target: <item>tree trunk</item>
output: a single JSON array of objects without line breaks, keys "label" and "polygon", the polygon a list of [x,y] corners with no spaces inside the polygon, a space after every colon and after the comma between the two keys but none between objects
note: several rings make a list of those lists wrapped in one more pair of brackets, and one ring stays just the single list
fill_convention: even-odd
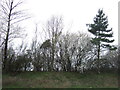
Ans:
[{"label": "tree trunk", "polygon": [[8,20],[7,33],[6,37],[5,42],[4,55],[4,69],[6,69],[7,56],[8,43],[9,36],[10,26],[11,18],[12,8],[13,2],[11,2],[9,15],[8,16]]},{"label": "tree trunk", "polygon": [[98,73],[100,73],[100,43],[98,46],[98,56],[97,54],[98,60]]}]

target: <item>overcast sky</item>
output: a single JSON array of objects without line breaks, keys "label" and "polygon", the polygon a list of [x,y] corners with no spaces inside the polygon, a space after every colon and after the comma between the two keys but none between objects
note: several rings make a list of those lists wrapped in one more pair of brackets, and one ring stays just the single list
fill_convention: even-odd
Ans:
[{"label": "overcast sky", "polygon": [[25,2],[23,6],[23,8],[28,9],[29,14],[33,17],[25,22],[24,24],[29,33],[29,36],[32,35],[33,31],[34,28],[35,30],[35,23],[39,23],[40,27],[41,26],[53,15],[59,16],[63,16],[64,22],[65,27],[64,32],[68,30],[71,32],[75,32],[79,31],[84,32],[88,32],[87,29],[86,24],[88,24],[93,23],[93,19],[96,15],[98,11],[98,9],[103,9],[105,13],[108,17],[109,28],[113,28],[114,36],[115,40],[115,44],[117,44],[118,38],[118,5],[118,1],[120,0],[22,0]]}]

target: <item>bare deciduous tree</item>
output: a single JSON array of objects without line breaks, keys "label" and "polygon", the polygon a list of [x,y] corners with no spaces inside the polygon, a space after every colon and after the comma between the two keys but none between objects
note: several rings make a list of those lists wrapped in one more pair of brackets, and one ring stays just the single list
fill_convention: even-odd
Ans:
[{"label": "bare deciduous tree", "polygon": [[46,29],[48,33],[49,37],[49,38],[51,41],[51,68],[53,71],[54,67],[54,63],[56,62],[55,59],[56,55],[57,57],[56,53],[57,55],[56,49],[58,41],[59,38],[62,32],[63,28],[63,21],[62,17],[57,17],[53,16],[47,23],[47,27],[46,25],[47,28]]},{"label": "bare deciduous tree", "polygon": [[4,69],[5,69],[5,65],[7,58],[7,54],[8,44],[10,39],[13,38],[20,36],[20,33],[21,27],[20,27],[17,25],[15,24],[17,23],[28,18],[29,18],[24,12],[23,10],[19,10],[19,9],[18,7],[24,2],[20,1],[16,2],[15,0],[2,0],[1,4],[1,8],[0,12],[1,14],[0,18],[1,22],[0,22],[2,25],[2,29],[0,31],[2,34],[3,41],[4,45],[4,63],[3,61],[4,65]]}]

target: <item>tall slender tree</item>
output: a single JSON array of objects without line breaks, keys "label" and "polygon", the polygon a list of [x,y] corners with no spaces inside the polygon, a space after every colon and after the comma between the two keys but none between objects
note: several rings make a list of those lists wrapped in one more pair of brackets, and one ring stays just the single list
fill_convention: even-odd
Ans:
[{"label": "tall slender tree", "polygon": [[113,50],[117,48],[112,45],[109,44],[115,41],[114,40],[113,38],[112,40],[109,38],[113,37],[112,27],[111,29],[107,29],[109,25],[108,22],[108,18],[109,17],[105,16],[105,14],[101,8],[100,10],[99,8],[98,13],[94,19],[93,18],[94,23],[92,24],[87,24],[88,28],[89,26],[88,31],[94,35],[96,37],[92,38],[91,42],[95,45],[96,45],[97,49],[97,56],[98,68],[98,72],[100,72],[100,54],[102,53],[100,53],[102,48],[107,48],[111,50]]},{"label": "tall slender tree", "polygon": [[7,53],[8,48],[8,44],[10,40],[10,38],[15,38],[20,36],[20,29],[21,29],[18,25],[14,25],[17,23],[25,19],[29,18],[24,12],[23,10],[19,10],[18,7],[24,2],[20,1],[16,2],[15,0],[1,0],[0,11],[1,14],[0,18],[1,22],[0,23],[4,24],[3,25],[3,27],[0,32],[3,32],[1,33],[5,35],[2,35],[4,39],[4,55],[3,68],[5,69],[6,66],[5,66],[7,59],[8,54]]}]

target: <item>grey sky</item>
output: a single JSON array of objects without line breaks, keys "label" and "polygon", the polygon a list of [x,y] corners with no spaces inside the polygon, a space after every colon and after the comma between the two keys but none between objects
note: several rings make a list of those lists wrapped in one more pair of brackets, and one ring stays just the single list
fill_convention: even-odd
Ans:
[{"label": "grey sky", "polygon": [[52,15],[63,16],[64,22],[65,27],[64,32],[68,30],[69,28],[70,32],[75,32],[79,31],[84,32],[88,32],[87,29],[86,24],[93,23],[93,19],[97,13],[97,12],[99,8],[103,9],[105,13],[108,17],[109,28],[113,27],[114,36],[115,40],[115,44],[119,43],[118,42],[118,1],[120,0],[24,0],[25,2],[25,4],[23,6],[24,9],[29,9],[29,12],[32,16],[32,18],[26,21],[25,21],[24,25],[28,31],[29,36],[31,36],[35,27],[35,23],[39,23],[39,26],[43,26],[46,22]]}]

